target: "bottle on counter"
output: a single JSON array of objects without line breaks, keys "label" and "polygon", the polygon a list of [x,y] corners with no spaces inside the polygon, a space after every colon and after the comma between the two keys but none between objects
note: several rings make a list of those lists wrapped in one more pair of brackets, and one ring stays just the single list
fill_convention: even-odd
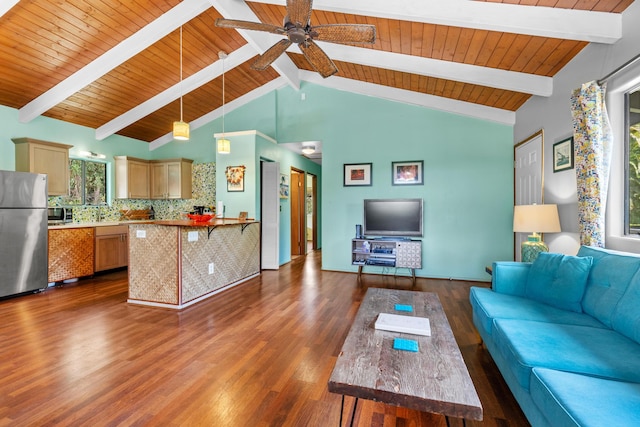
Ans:
[{"label": "bottle on counter", "polygon": [[150,220],[154,220],[155,218],[155,212],[153,206],[151,205],[149,209],[149,218]]}]

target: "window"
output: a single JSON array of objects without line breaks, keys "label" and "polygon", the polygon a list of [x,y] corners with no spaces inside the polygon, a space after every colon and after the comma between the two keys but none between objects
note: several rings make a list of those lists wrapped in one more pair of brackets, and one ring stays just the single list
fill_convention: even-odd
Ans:
[{"label": "window", "polygon": [[66,204],[73,205],[95,205],[106,204],[106,163],[77,159],[70,159],[70,187],[69,198]]},{"label": "window", "polygon": [[626,178],[625,215],[625,224],[627,234],[640,234],[640,88],[637,88],[625,93],[625,108],[626,116],[625,129],[628,129],[625,133],[626,154],[627,158]]}]

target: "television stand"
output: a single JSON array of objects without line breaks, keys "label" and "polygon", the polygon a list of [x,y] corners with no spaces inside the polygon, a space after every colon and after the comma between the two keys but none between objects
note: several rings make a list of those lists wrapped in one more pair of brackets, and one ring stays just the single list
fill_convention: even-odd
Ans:
[{"label": "television stand", "polygon": [[358,265],[358,279],[361,275],[364,266],[371,266],[401,268],[406,268],[410,270],[413,283],[415,284],[415,269],[422,269],[421,251],[422,243],[420,240],[411,240],[404,238],[354,238],[352,241],[352,265]]}]

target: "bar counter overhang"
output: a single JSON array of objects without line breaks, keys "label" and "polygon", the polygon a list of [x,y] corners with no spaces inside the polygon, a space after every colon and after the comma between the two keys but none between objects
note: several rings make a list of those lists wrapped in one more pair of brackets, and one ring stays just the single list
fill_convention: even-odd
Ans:
[{"label": "bar counter overhang", "polygon": [[129,303],[177,309],[182,309],[256,276],[260,274],[260,224],[256,221],[224,218],[201,223],[187,220],[161,221],[129,225]]}]

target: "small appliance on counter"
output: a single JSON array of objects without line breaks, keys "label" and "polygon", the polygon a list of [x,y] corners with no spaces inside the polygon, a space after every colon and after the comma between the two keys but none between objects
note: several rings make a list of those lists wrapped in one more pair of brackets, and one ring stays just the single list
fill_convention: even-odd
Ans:
[{"label": "small appliance on counter", "polygon": [[73,209],[69,207],[47,207],[48,221],[48,225],[58,225],[73,222]]}]

